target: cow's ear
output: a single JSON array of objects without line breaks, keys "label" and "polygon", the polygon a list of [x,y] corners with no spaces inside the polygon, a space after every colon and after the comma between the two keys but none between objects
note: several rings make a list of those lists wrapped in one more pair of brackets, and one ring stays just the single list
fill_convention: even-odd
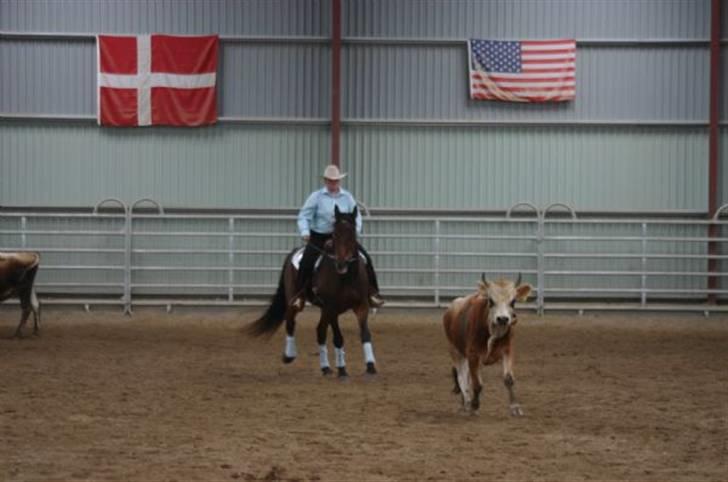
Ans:
[{"label": "cow's ear", "polygon": [[478,284],[478,294],[484,297],[487,297],[488,290],[488,286],[487,282],[483,281],[479,281]]},{"label": "cow's ear", "polygon": [[516,288],[516,298],[517,300],[522,302],[526,300],[530,294],[532,290],[533,289],[531,285],[527,283],[520,285]]},{"label": "cow's ear", "polygon": [[340,212],[338,207],[339,206],[335,204],[335,216],[338,218],[340,214]]}]

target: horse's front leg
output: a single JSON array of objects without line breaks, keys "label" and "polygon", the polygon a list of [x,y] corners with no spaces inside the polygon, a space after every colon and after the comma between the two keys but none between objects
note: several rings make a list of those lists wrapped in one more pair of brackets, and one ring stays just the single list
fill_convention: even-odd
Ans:
[{"label": "horse's front leg", "polygon": [[333,314],[330,323],[332,327],[335,352],[336,365],[338,372],[339,378],[348,377],[348,373],[346,367],[343,335],[340,328],[338,320],[338,315]]},{"label": "horse's front leg", "polygon": [[288,364],[294,361],[297,356],[297,351],[295,337],[295,321],[296,311],[289,306],[286,313],[286,337],[284,351],[282,359],[285,364]]},{"label": "horse's front leg", "polygon": [[366,373],[371,374],[377,374],[376,366],[376,362],[373,351],[373,347],[371,341],[371,333],[368,326],[368,307],[359,307],[355,312],[359,323],[360,331],[360,335],[366,366]]},{"label": "horse's front leg", "polygon": [[324,376],[330,375],[332,371],[329,364],[327,346],[327,338],[328,322],[322,313],[317,328],[317,341],[319,349],[319,353],[320,367],[321,371]]}]

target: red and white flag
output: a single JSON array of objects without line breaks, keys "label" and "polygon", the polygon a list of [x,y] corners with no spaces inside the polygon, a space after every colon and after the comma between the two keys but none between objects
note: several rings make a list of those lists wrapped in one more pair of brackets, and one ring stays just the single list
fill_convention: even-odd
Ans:
[{"label": "red and white flag", "polygon": [[216,76],[219,40],[217,35],[207,36],[176,36],[154,34],[150,35],[126,36],[97,35],[98,66],[98,124],[106,126],[142,126],[155,125],[196,126],[212,124],[217,121],[216,96]]}]

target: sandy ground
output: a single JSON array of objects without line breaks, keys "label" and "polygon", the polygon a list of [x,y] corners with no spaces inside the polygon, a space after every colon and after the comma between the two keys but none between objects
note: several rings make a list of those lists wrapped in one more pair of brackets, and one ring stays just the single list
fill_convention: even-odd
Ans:
[{"label": "sandy ground", "polygon": [[113,310],[83,311],[77,308],[46,307],[41,337],[10,339],[19,315],[17,305],[0,309],[0,481],[98,480],[119,481],[295,480],[416,481],[431,480],[611,480],[679,481],[728,480],[728,315],[547,314],[522,313],[516,336],[516,388],[526,417],[510,418],[499,366],[486,368],[480,415],[468,415],[459,410],[459,398],[451,393],[450,364],[438,311],[383,310],[371,323],[379,375],[365,376],[355,318],[343,318],[350,375],[348,382],[320,375],[314,333],[317,311],[308,307],[297,328],[299,357],[292,365],[282,365],[283,329],[270,340],[248,339],[239,330],[262,310],[178,310],[169,314],[160,309],[137,309],[130,319]]}]

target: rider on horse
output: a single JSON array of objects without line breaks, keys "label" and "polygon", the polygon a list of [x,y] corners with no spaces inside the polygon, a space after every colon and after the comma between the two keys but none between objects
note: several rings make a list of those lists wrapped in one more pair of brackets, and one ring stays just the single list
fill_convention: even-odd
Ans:
[{"label": "rider on horse", "polygon": [[[318,257],[326,248],[326,243],[332,236],[335,210],[336,206],[342,212],[352,212],[357,205],[356,201],[352,195],[341,187],[341,180],[346,177],[346,173],[341,173],[336,165],[328,165],[324,171],[323,178],[325,186],[310,195],[299,212],[297,222],[300,235],[306,244],[296,281],[296,294],[290,304],[299,309],[303,308],[315,262]],[[357,241],[358,250],[366,257],[366,267],[370,285],[369,290],[369,304],[374,307],[380,307],[384,302],[379,294],[379,288],[371,257]],[[356,221],[356,233],[361,234],[362,222],[361,214],[357,214]]]}]

